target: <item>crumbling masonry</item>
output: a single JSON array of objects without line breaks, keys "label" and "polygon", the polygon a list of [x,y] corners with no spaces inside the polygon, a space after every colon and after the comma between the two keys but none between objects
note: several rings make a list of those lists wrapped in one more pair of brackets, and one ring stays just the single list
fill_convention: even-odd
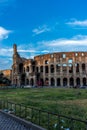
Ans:
[{"label": "crumbling masonry", "polygon": [[63,86],[68,87],[83,86],[87,85],[87,52],[61,52],[49,54],[39,55],[40,56],[35,56],[34,59],[28,59],[20,57],[20,56],[17,51],[17,47],[16,44],[14,44],[13,49],[14,52],[13,57],[12,74],[12,84],[19,86],[24,85],[29,85],[34,86],[32,85],[43,86]]}]

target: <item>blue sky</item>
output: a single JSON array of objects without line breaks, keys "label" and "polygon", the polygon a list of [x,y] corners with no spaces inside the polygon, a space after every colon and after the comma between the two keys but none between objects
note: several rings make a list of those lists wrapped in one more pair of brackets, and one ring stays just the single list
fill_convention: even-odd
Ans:
[{"label": "blue sky", "polygon": [[0,70],[3,69],[10,69],[12,64],[13,44],[16,43],[18,47],[18,51],[21,56],[27,58],[32,58],[37,55],[55,52],[74,51],[87,51],[87,0],[0,0],[0,62]]}]

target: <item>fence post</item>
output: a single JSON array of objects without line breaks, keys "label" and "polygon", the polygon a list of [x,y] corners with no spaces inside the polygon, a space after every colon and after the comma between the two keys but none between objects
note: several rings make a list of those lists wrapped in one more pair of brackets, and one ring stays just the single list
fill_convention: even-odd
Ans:
[{"label": "fence post", "polygon": [[21,117],[21,104],[19,104],[20,108],[20,112],[19,113],[20,115],[19,116]]},{"label": "fence post", "polygon": [[[4,100],[2,101],[0,101],[1,108],[3,109],[8,108],[6,109],[12,108],[14,110],[15,108],[15,115],[17,115],[21,117],[25,117],[26,119],[27,114],[31,115],[29,117],[31,118],[31,122],[41,125],[43,124],[42,122],[43,120],[42,118],[44,118],[44,123],[43,128],[44,127],[45,127],[49,130],[51,129],[50,123],[51,125],[51,118],[53,122],[52,123],[52,124],[56,122],[57,122],[56,127],[53,129],[59,130],[63,129],[61,128],[62,124],[62,119],[66,119],[63,121],[67,124],[64,125],[64,127],[68,127],[70,130],[74,130],[75,128],[79,129],[79,128],[87,130],[87,121],[81,120],[82,119],[77,119],[72,117],[64,116],[66,115],[61,115],[45,111],[44,111],[37,109],[29,107],[23,106],[21,105],[23,104],[15,104],[15,103]],[[80,128],[80,125],[82,123],[84,124],[82,124]],[[22,115],[22,111],[24,112]],[[43,117],[44,115],[45,117],[45,118]],[[46,127],[45,125],[46,123]]]},{"label": "fence post", "polygon": [[13,104],[11,102],[11,110],[13,110]]},{"label": "fence post", "polygon": [[25,119],[26,117],[27,113],[26,115],[27,111],[27,107],[25,105]]},{"label": "fence post", "polygon": [[6,101],[7,106],[6,106],[8,110],[8,101]]},{"label": "fence post", "polygon": [[39,109],[39,126],[40,124],[40,119],[41,115],[40,117],[41,111]]},{"label": "fence post", "polygon": [[87,130],[87,123],[85,123],[86,127],[86,130]]},{"label": "fence post", "polygon": [[58,117],[58,125],[57,123],[58,127],[58,130],[62,129],[61,128],[60,116],[59,114]]},{"label": "fence post", "polygon": [[0,107],[2,110],[2,99],[0,102]]},{"label": "fence post", "polygon": [[15,106],[15,116],[16,114],[16,104],[14,104]]},{"label": "fence post", "polygon": [[70,130],[73,130],[73,119],[71,118],[70,122],[71,126],[70,125]]},{"label": "fence post", "polygon": [[32,109],[31,116],[31,122],[33,122],[33,108],[30,109]]},{"label": "fence post", "polygon": [[50,113],[48,111],[47,115],[48,115],[47,119],[48,117],[48,122],[47,120],[48,124],[47,123],[48,126],[48,130],[49,130],[49,116]]}]

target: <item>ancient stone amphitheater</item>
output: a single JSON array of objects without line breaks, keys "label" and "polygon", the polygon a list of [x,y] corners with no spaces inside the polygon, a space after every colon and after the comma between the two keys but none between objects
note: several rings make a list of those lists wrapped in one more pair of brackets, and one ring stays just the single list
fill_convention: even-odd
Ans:
[{"label": "ancient stone amphitheater", "polygon": [[86,86],[87,84],[87,52],[58,52],[50,54],[46,54],[33,57],[35,58],[33,59],[28,59],[20,57],[20,56],[17,51],[17,47],[16,44],[14,44],[13,49],[14,52],[13,57],[12,74],[12,84],[15,85],[20,86],[24,85],[39,86],[52,86],[59,87],[57,86],[64,87],[73,87],[78,86],[78,87],[82,86]]}]

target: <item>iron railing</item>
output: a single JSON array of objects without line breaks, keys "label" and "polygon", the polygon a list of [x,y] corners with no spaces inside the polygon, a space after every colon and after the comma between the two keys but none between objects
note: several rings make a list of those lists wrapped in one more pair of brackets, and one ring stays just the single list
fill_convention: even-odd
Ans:
[{"label": "iron railing", "polygon": [[44,128],[46,128],[48,130],[87,130],[87,121],[81,120],[82,119],[77,119],[63,115],[57,114],[50,112],[46,112],[48,111],[41,110],[34,108],[25,106],[22,104],[18,104],[8,101],[0,101],[0,109],[1,109],[7,112],[15,115],[24,119],[32,122],[33,123],[43,127]]}]

